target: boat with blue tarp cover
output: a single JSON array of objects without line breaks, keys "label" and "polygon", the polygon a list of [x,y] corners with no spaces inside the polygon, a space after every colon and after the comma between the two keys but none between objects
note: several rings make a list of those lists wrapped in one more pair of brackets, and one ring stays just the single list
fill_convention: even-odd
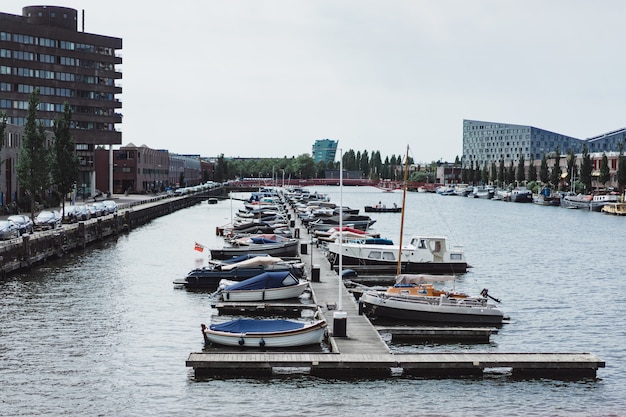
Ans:
[{"label": "boat with blue tarp cover", "polygon": [[246,319],[241,318],[224,323],[212,324],[208,328],[205,324],[201,324],[205,342],[228,346],[259,347],[265,348],[302,346],[321,343],[324,337],[327,325],[326,321],[320,320],[309,322],[302,322],[278,319],[268,320]]},{"label": "boat with blue tarp cover", "polygon": [[219,292],[225,301],[265,301],[287,299],[299,297],[308,287],[308,282],[297,278],[288,271],[280,271],[276,272],[265,272],[258,275],[236,283],[224,286]]}]

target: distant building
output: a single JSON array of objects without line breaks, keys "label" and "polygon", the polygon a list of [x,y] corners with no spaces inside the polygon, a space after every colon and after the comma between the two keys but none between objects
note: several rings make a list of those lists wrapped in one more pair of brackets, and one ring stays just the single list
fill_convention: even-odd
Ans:
[{"label": "distant building", "polygon": [[581,154],[585,143],[589,152],[619,152],[619,143],[623,144],[626,139],[626,129],[620,129],[584,140],[538,128],[532,126],[473,120],[463,120],[463,153],[462,164],[464,168],[477,167],[484,168],[485,164],[489,167],[493,161],[498,163],[502,158],[507,166],[512,160],[515,165],[523,157],[526,162],[530,161],[541,160],[544,155],[554,155],[558,147],[561,156],[566,155],[572,150],[575,154]]},{"label": "distant building", "polygon": [[324,162],[328,162],[332,161],[334,162],[338,145],[338,141],[334,141],[329,139],[324,139],[320,140],[316,140],[312,148],[312,157],[316,163],[323,161]]},{"label": "distant building", "polygon": [[[122,115],[116,111],[122,107],[118,96],[123,91],[116,81],[122,78],[122,73],[115,67],[123,62],[118,52],[122,47],[122,39],[78,31],[78,14],[76,9],[53,6],[27,6],[22,9],[22,15],[0,13],[0,110],[7,114],[11,137],[6,139],[15,145],[20,143],[27,112],[30,95],[35,89],[40,89],[40,104],[38,110],[38,118],[48,129],[52,128],[54,119],[63,113],[65,102],[69,103],[72,113],[71,133],[75,142],[81,170],[77,185],[84,188],[90,196],[95,186],[95,148],[99,145],[109,145],[109,152],[111,147],[122,143],[121,132],[115,127],[122,122]],[[18,184],[8,184],[17,178],[15,168],[17,164],[16,153],[3,151],[2,160],[10,159],[11,172],[5,172],[4,166],[0,175],[0,191],[6,190],[9,198],[18,192]]]}]

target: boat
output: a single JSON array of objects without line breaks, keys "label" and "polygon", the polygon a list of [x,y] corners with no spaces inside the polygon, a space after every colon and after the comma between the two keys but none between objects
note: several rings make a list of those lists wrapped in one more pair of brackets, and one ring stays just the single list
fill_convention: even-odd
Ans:
[{"label": "boat", "polygon": [[365,206],[364,209],[365,212],[389,213],[400,213],[401,211],[401,207],[399,207],[394,203],[393,207],[388,207],[379,203],[379,204],[372,206]]},{"label": "boat", "polygon": [[603,206],[610,203],[615,203],[619,202],[620,196],[615,193],[610,194],[591,194],[587,195],[581,194],[571,195],[564,195],[561,199],[561,206],[565,208],[582,209],[592,211],[601,211]]},{"label": "boat", "polygon": [[626,215],[626,203],[622,202],[618,202],[620,203],[610,203],[606,204],[602,207],[601,212],[620,216]]},{"label": "boat", "polygon": [[[416,236],[411,237],[409,245],[402,245],[400,260],[400,272],[407,274],[432,273],[465,273],[468,267],[463,248],[459,246],[449,247],[445,237],[437,236]],[[391,245],[384,243],[372,243],[357,240],[342,243],[342,265],[353,268],[358,266],[369,267],[375,266],[371,271],[378,273],[388,270],[395,273],[398,262],[398,256],[400,249],[398,244]],[[332,267],[339,264],[339,242],[329,242],[327,248],[327,257]],[[360,272],[367,273],[366,269]]]},{"label": "boat", "polygon": [[[362,215],[344,214],[341,220],[342,226],[349,226],[361,230],[366,230],[377,221],[368,216]],[[307,227],[312,230],[327,230],[333,227],[340,226],[340,220],[338,215],[325,218],[320,218],[314,221],[308,221]]]},{"label": "boat", "polygon": [[453,195],[465,197],[467,197],[472,190],[472,188],[467,184],[456,184],[453,189]]},{"label": "boat", "polygon": [[212,259],[226,259],[245,254],[249,254],[262,253],[277,257],[294,257],[298,256],[298,247],[299,239],[293,238],[288,238],[275,234],[260,234],[229,240],[230,245],[217,249],[210,249]]},{"label": "boat", "polygon": [[189,289],[204,289],[213,291],[218,289],[221,280],[242,281],[259,275],[265,272],[282,272],[289,273],[297,278],[303,278],[305,275],[305,264],[298,260],[285,260],[281,258],[261,254],[260,256],[248,256],[233,258],[239,260],[236,262],[224,261],[200,268],[196,268],[190,271],[186,277],[174,281],[174,284],[183,286]]},{"label": "boat", "polygon": [[270,320],[248,319],[239,318],[225,323],[213,324],[208,327],[203,323],[201,326],[205,342],[229,346],[272,348],[279,348],[303,346],[321,343],[325,335],[327,324],[323,319],[311,322],[301,322],[277,319]]},{"label": "boat", "polygon": [[265,272],[242,281],[223,286],[219,291],[219,293],[224,301],[242,302],[255,301],[266,301],[287,299],[299,297],[308,287],[308,281],[297,278],[288,271],[280,271],[276,272]]},{"label": "boat", "polygon": [[358,266],[364,266],[361,272],[368,273],[367,268],[373,273],[385,273],[394,271],[396,275],[403,273],[465,273],[468,268],[463,249],[458,246],[449,249],[446,237],[434,236],[413,236],[408,245],[403,245],[403,237],[407,183],[408,163],[408,145],[404,175],[402,209],[400,227],[400,242],[396,245],[387,239],[373,241],[366,239],[344,242],[340,239],[327,245],[327,257],[332,267],[338,264],[340,269],[344,266],[348,266],[353,269]]},{"label": "boat", "polygon": [[533,202],[533,198],[532,191],[524,187],[517,187],[511,191],[510,198],[510,202],[515,202],[524,203]]},{"label": "boat", "polygon": [[533,197],[533,203],[541,205],[552,206],[559,206],[561,203],[561,197],[559,193],[554,193],[549,187],[545,186],[540,191],[537,195]]},{"label": "boat", "polygon": [[364,314],[378,318],[385,318],[418,322],[452,325],[466,324],[473,325],[501,325],[504,318],[502,310],[492,303],[488,302],[488,298],[500,301],[488,295],[488,289],[482,289],[480,297],[471,297],[464,293],[453,291],[445,291],[436,289],[430,280],[439,278],[418,276],[416,281],[411,281],[411,276],[401,275],[394,286],[390,287],[385,291],[370,290],[363,293],[359,299],[360,309]]},{"label": "boat", "polygon": [[493,187],[489,186],[475,186],[469,196],[474,198],[478,198],[491,199],[493,198],[495,194],[495,190]]}]

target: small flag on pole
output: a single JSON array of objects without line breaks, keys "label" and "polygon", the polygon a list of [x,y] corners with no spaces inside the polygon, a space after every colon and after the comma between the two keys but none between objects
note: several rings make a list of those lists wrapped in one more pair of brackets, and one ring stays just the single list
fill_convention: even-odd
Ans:
[{"label": "small flag on pole", "polygon": [[205,247],[201,244],[197,242],[195,242],[194,250],[199,252],[203,252]]}]

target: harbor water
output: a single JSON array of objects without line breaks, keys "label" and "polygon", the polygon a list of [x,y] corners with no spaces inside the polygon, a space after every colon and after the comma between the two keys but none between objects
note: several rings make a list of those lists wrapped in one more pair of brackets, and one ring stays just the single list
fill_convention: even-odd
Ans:
[{"label": "harbor water", "polygon": [[[506,370],[489,371],[483,378],[451,379],[394,378],[379,380],[337,380],[285,374],[269,378],[195,379],[192,369],[184,367],[189,353],[204,349],[199,324],[210,323],[213,311],[206,293],[175,288],[171,281],[184,276],[192,268],[206,263],[207,253],[194,252],[194,242],[210,247],[222,245],[214,229],[231,221],[231,212],[242,207],[240,200],[225,200],[215,204],[203,203],[156,220],[128,234],[23,273],[0,279],[0,416],[146,416],[202,415],[213,416],[352,416],[626,416],[626,326],[622,325],[626,312],[625,218],[578,210],[422,193],[407,193],[404,240],[415,234],[447,236],[451,245],[463,245],[471,269],[453,284],[459,290],[476,295],[484,288],[503,302],[499,305],[511,319],[486,345],[441,345],[405,343],[391,346],[394,351],[429,352],[489,351],[494,352],[591,352],[606,362],[606,367],[598,370],[597,378],[571,381],[544,379],[514,380]],[[402,203],[402,191],[388,192],[366,187],[313,187],[309,190],[329,194],[333,202],[361,209],[366,205]],[[373,213],[375,231],[397,242],[400,228],[400,213]],[[301,238],[305,241],[311,237],[302,230]]]}]

